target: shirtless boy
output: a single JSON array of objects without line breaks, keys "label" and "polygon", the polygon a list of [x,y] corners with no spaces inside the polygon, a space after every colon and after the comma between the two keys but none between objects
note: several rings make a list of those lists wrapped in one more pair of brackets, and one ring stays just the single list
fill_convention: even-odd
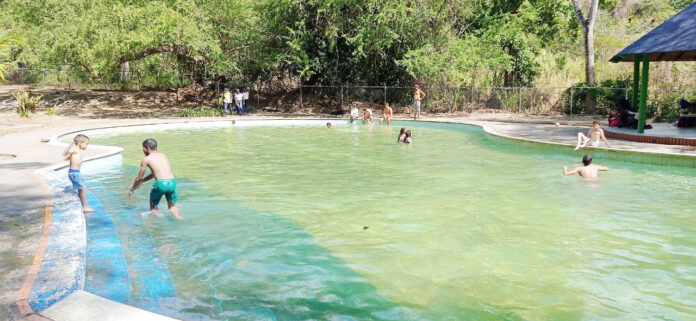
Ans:
[{"label": "shirtless boy", "polygon": [[576,167],[576,168],[570,171],[567,170],[567,166],[563,166],[563,174],[567,176],[571,175],[578,174],[584,179],[588,180],[592,180],[596,179],[599,171],[608,171],[609,169],[608,167],[592,164],[592,156],[588,154],[584,156],[582,160],[583,166]]},{"label": "shirtless boy", "polygon": [[86,189],[85,182],[80,172],[82,160],[82,151],[86,149],[89,143],[89,138],[85,135],[79,134],[74,137],[73,143],[65,150],[64,155],[70,164],[69,166],[68,177],[74,187],[78,192],[82,207],[84,212],[93,212],[94,210],[87,206]]},{"label": "shirtless boy", "polygon": [[576,150],[587,146],[594,147],[599,147],[600,139],[604,141],[607,147],[611,147],[606,138],[604,132],[600,127],[599,121],[593,121],[593,127],[588,131],[588,135],[586,137],[582,132],[578,132],[577,137],[577,146],[573,149]]},{"label": "shirtless boy", "polygon": [[[173,175],[167,156],[157,151],[157,143],[155,139],[149,138],[142,143],[143,149],[145,156],[142,160],[139,172],[132,185],[130,191],[131,195],[144,182],[149,180],[155,177],[155,183],[150,193],[150,209],[154,212],[158,211],[158,205],[162,197],[165,196],[171,214],[177,219],[182,219],[176,206],[178,195],[176,185],[176,180]],[[143,175],[149,166],[151,174],[145,177]]]},{"label": "shirtless boy", "polygon": [[413,110],[414,116],[414,120],[416,120],[419,116],[420,118],[421,108],[421,102],[423,98],[425,98],[426,94],[421,90],[419,89],[419,85],[415,83],[414,90],[414,97],[413,95],[414,103],[414,112]]},{"label": "shirtless boy", "polygon": [[380,127],[382,124],[382,122],[386,120],[387,124],[390,125],[390,122],[393,115],[393,110],[389,105],[388,103],[385,103],[383,111],[383,114],[380,120]]}]

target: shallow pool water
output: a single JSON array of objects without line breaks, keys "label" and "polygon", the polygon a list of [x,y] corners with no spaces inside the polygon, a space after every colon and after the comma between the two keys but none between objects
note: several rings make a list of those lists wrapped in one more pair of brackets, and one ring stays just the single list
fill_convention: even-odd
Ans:
[{"label": "shallow pool water", "polygon": [[[114,134],[94,134],[91,143],[125,147],[123,166],[103,172],[85,173],[119,230],[129,266],[132,287],[129,303],[183,319],[248,320],[629,320],[650,319],[683,320],[696,319],[696,174],[695,169],[595,160],[612,168],[596,184],[561,175],[562,165],[579,165],[576,157],[494,143],[478,128],[461,125],[403,122],[388,127],[340,124],[329,130],[319,121],[286,126],[263,125],[200,129],[177,129]],[[160,150],[168,155],[179,183],[179,202],[184,222],[147,215],[148,182],[131,199],[126,196],[142,156],[140,144],[147,137],[158,139]],[[150,259],[164,265],[175,291],[158,298],[148,284],[137,281],[145,272],[137,269]],[[414,131],[413,145],[394,143],[402,125]],[[152,243],[154,252],[142,250],[144,237]]]}]

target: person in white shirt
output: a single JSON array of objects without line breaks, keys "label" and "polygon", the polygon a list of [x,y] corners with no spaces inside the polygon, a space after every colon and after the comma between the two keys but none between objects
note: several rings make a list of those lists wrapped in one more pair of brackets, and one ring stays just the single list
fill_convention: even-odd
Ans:
[{"label": "person in white shirt", "polygon": [[236,89],[235,92],[235,105],[236,103],[237,111],[238,115],[241,115],[243,111],[243,94],[238,90],[240,89]]},{"label": "person in white shirt", "polygon": [[243,109],[244,113],[248,113],[249,111],[248,105],[249,97],[249,92],[247,88],[244,88],[243,93],[242,91],[243,97]]},{"label": "person in white shirt", "polygon": [[359,116],[359,111],[357,107],[353,106],[352,105],[350,112],[350,119],[351,123],[355,121]]}]

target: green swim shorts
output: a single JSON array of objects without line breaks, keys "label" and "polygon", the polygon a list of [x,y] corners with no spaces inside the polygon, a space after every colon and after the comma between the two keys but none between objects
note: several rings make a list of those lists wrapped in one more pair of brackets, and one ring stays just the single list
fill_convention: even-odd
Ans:
[{"label": "green swim shorts", "polygon": [[156,206],[158,205],[163,195],[164,195],[166,199],[169,204],[176,204],[178,197],[175,177],[170,179],[156,179],[152,189],[150,193],[150,201]]}]

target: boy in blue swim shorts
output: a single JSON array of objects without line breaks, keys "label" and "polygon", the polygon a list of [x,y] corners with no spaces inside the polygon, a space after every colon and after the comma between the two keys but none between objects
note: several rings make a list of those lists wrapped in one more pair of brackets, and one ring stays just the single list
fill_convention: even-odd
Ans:
[{"label": "boy in blue swim shorts", "polygon": [[79,134],[74,137],[73,143],[65,150],[64,155],[69,162],[69,166],[68,177],[74,188],[78,191],[78,195],[80,199],[83,211],[84,212],[93,212],[94,210],[87,206],[86,189],[85,182],[80,172],[82,160],[82,153],[87,147],[90,139],[85,135]]},{"label": "boy in blue swim shorts", "polygon": [[[166,155],[157,151],[157,144],[156,140],[149,138],[144,141],[142,145],[145,156],[141,163],[140,170],[131,187],[129,195],[133,193],[142,183],[155,177],[155,182],[150,193],[150,209],[154,212],[158,212],[158,205],[163,195],[166,198],[170,212],[176,219],[182,219],[176,204],[178,200],[178,196],[176,184],[176,180],[173,175],[168,159]],[[146,168],[150,168],[151,174],[143,178]]]}]

